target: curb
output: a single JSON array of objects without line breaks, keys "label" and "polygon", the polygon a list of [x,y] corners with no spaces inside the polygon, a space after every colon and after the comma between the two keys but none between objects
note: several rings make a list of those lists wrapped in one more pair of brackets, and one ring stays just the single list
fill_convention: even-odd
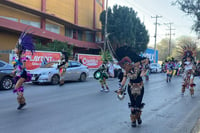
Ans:
[{"label": "curb", "polygon": [[200,133],[200,117],[195,124],[195,125],[192,129],[190,133]]}]

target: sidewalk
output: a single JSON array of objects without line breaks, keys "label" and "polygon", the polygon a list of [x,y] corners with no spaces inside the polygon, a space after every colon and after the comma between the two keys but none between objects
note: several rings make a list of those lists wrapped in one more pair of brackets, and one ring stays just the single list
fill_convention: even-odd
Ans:
[{"label": "sidewalk", "polygon": [[200,118],[199,118],[196,123],[193,129],[192,129],[191,133],[200,133]]}]

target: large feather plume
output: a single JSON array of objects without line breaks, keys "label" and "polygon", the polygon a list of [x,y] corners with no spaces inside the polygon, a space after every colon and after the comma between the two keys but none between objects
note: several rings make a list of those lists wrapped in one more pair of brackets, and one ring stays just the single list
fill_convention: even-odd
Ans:
[{"label": "large feather plume", "polygon": [[18,40],[18,44],[16,45],[19,45],[21,51],[22,49],[22,52],[26,52],[26,50],[28,50],[32,52],[32,55],[35,50],[35,48],[32,37],[32,33],[29,33],[31,29],[25,29],[25,31],[21,33],[21,34]]},{"label": "large feather plume", "polygon": [[184,59],[188,57],[194,58],[192,57],[196,56],[196,49],[197,47],[195,43],[188,43],[180,46],[179,47],[177,51],[179,55],[179,56],[180,59]]}]

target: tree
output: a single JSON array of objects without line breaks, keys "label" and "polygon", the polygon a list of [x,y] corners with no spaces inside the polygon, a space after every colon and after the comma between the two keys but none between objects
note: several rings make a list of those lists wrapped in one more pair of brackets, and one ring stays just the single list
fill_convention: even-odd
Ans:
[{"label": "tree", "polygon": [[[121,46],[128,45],[132,47],[135,51],[137,53],[143,52],[146,50],[148,42],[149,42],[149,35],[144,24],[140,20],[137,16],[137,13],[131,8],[114,5],[112,9],[110,8],[108,8],[108,14],[107,27],[107,31],[109,34],[108,38],[109,38],[110,41],[112,46],[114,49]],[[105,11],[103,11],[100,16],[100,20],[102,25],[102,31],[104,31],[105,25]]]},{"label": "tree", "polygon": [[193,30],[199,35],[200,35],[200,0],[175,0],[177,1],[173,2],[173,5],[178,5],[181,10],[188,15],[191,15],[195,17],[196,18],[192,27]]},{"label": "tree", "polygon": [[36,50],[47,51],[53,51],[60,52],[64,50],[65,51],[69,54],[67,55],[70,56],[72,55],[72,52],[73,46],[69,46],[67,42],[63,42],[56,40],[55,40],[52,42],[48,43],[45,45],[43,45],[38,39],[38,43],[37,41],[35,48],[36,46]]},{"label": "tree", "polygon": [[[169,41],[169,40],[170,39],[167,38],[163,39],[158,43],[157,48],[159,52],[159,59],[160,61],[164,61],[168,56]],[[175,47],[175,43],[176,42],[172,41],[171,50],[170,56],[171,54],[173,56],[174,51]]]},{"label": "tree", "polygon": [[111,51],[106,50],[106,51],[101,50],[100,54],[101,56],[102,61],[105,63],[112,62],[113,60],[113,58],[110,52]]}]

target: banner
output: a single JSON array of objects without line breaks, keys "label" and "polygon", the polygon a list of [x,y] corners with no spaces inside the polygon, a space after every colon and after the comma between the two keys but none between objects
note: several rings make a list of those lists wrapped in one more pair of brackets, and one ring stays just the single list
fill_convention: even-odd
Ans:
[{"label": "banner", "polygon": [[82,62],[83,65],[88,66],[88,68],[97,68],[102,64],[101,57],[100,55],[96,55],[84,54],[78,54],[78,61]]},{"label": "banner", "polygon": [[[158,50],[154,51],[154,49],[147,48],[145,52],[141,54],[141,56],[149,58],[151,62],[152,62],[157,63],[158,61]],[[155,61],[156,62],[154,62],[154,61]]]},{"label": "banner", "polygon": [[[55,52],[39,51],[35,51],[32,56],[32,53],[29,51],[27,51],[24,55],[30,59],[26,62],[26,66],[27,70],[32,70],[40,67],[43,59],[46,58],[47,60],[47,62],[58,61],[60,60],[61,53],[59,52]],[[11,62],[12,60],[12,59],[15,55],[16,54],[11,54],[10,57]]]}]

